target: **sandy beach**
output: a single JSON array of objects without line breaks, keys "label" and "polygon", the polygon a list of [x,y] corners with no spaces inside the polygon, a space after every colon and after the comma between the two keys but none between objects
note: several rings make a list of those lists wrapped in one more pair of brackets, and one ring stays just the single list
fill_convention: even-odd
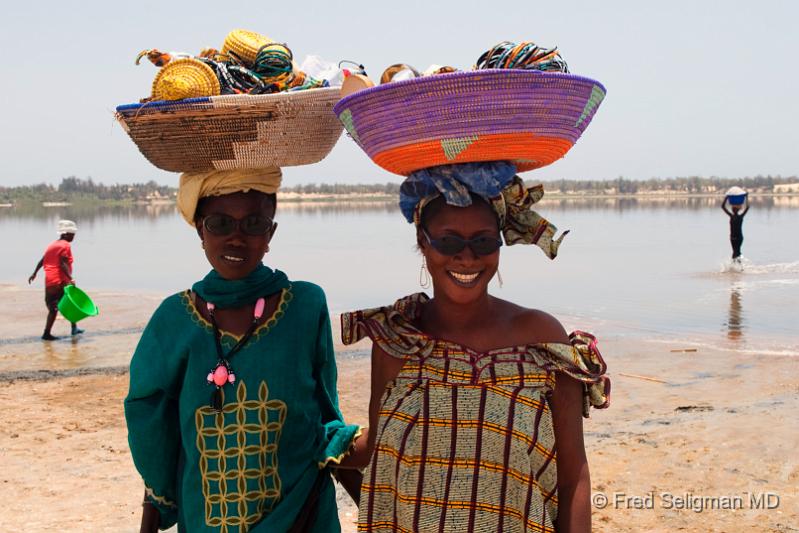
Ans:
[{"label": "sandy beach", "polygon": [[[668,531],[799,531],[799,461],[795,450],[799,437],[796,413],[799,406],[799,355],[763,356],[703,348],[684,352],[687,343],[646,341],[600,336],[600,347],[607,362],[613,385],[611,408],[594,412],[584,425],[594,493],[594,530],[606,532]],[[41,291],[20,287],[2,286],[6,304],[20,310],[14,323],[0,323],[0,373],[5,385],[0,391],[4,424],[0,428],[0,452],[3,458],[0,497],[7,504],[3,528],[8,531],[138,531],[142,485],[128,453],[122,404],[127,388],[126,362],[147,319],[161,295],[137,296],[113,293],[95,294],[103,314],[86,322],[87,335],[77,339],[66,338],[48,345],[38,340],[45,317]],[[341,409],[352,422],[365,423],[368,398],[369,366],[366,343],[346,350],[338,342]],[[344,531],[354,531],[355,507],[342,504],[340,512]],[[59,320],[53,333],[65,335],[69,326]]]}]

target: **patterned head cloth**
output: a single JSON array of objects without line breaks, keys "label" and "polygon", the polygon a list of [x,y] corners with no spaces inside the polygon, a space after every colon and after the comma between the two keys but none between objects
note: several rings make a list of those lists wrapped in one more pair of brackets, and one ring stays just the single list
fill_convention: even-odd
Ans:
[{"label": "patterned head cloth", "polygon": [[254,169],[217,170],[205,172],[182,173],[177,196],[177,206],[180,213],[187,222],[193,226],[196,208],[200,199],[209,196],[218,196],[254,190],[269,194],[276,193],[282,181],[282,173],[279,167]]},{"label": "patterned head cloth", "polygon": [[516,174],[515,165],[505,162],[487,162],[446,165],[422,169],[411,174],[400,186],[400,209],[407,220],[419,227],[423,208],[439,196],[443,196],[447,204],[460,207],[468,207],[472,203],[470,192],[485,199],[497,214],[501,231],[507,245],[520,244],[536,244],[551,259],[556,258],[558,247],[568,231],[563,232],[559,238],[555,239],[557,228],[530,208],[544,196],[543,185],[538,185],[528,188]]}]

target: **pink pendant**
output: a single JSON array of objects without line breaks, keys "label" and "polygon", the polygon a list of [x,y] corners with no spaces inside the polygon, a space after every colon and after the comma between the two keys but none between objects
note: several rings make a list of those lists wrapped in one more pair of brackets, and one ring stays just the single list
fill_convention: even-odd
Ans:
[{"label": "pink pendant", "polygon": [[226,367],[220,364],[213,372],[213,380],[214,384],[220,387],[226,384],[228,380],[229,373]]},{"label": "pink pendant", "polygon": [[210,383],[208,384],[213,383],[214,379],[213,378],[214,375],[213,372],[209,372],[207,376],[207,382]]},{"label": "pink pendant", "polygon": [[236,379],[235,374],[234,374],[231,372],[228,377],[228,382],[232,384],[233,383],[234,383]]},{"label": "pink pendant", "polygon": [[255,304],[254,313],[254,319],[256,320],[260,319],[263,315],[264,310],[265,306],[265,298],[259,298]]}]

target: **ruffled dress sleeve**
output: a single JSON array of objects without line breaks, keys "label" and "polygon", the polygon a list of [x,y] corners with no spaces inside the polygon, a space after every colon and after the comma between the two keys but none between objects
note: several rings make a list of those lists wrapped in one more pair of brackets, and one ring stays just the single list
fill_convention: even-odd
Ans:
[{"label": "ruffled dress sleeve", "polygon": [[178,470],[181,442],[179,426],[178,400],[180,377],[183,373],[183,360],[175,351],[175,328],[170,326],[170,313],[164,311],[166,301],[155,313],[146,327],[139,342],[131,362],[129,391],[124,403],[129,445],[134,463],[144,481],[146,497],[160,512],[160,527],[165,529],[175,524],[178,518],[177,496]]},{"label": "ruffled dress sleeve", "polygon": [[590,407],[601,409],[609,407],[611,386],[609,378],[605,374],[607,370],[607,366],[597,347],[597,339],[591,334],[580,331],[575,331],[569,335],[570,344],[556,343],[544,343],[531,346],[531,351],[537,356],[543,358],[543,365],[567,375],[583,383],[583,416],[588,418]]},{"label": "ruffled dress sleeve", "polygon": [[412,318],[418,314],[419,306],[424,304],[429,299],[424,293],[418,293],[399,300],[391,306],[356,311],[342,314],[341,319],[342,342],[346,345],[352,344],[368,337],[387,354],[396,358],[403,359],[429,355],[434,346],[434,341],[412,325]]},{"label": "ruffled dress sleeve", "polygon": [[317,385],[318,400],[322,414],[323,436],[321,444],[316,455],[316,459],[319,469],[323,468],[332,463],[339,464],[350,452],[355,440],[363,433],[359,425],[346,425],[339,408],[337,389],[337,370],[333,345],[330,318],[326,303],[323,299],[319,321],[319,326],[317,336],[317,359],[314,368],[315,378]]},{"label": "ruffled dress sleeve", "polygon": [[[436,340],[426,335],[413,325],[413,319],[419,315],[420,309],[429,299],[424,293],[418,293],[398,300],[395,305],[345,313],[341,315],[342,342],[348,345],[368,337],[386,353],[396,358],[405,359],[428,356],[434,348]],[[532,344],[527,347],[527,354],[544,370],[562,372],[583,383],[584,393],[583,415],[588,417],[590,407],[605,408],[609,406],[610,390],[610,381],[605,374],[607,367],[597,347],[596,337],[581,331],[576,331],[569,336],[570,343],[546,343]]]}]

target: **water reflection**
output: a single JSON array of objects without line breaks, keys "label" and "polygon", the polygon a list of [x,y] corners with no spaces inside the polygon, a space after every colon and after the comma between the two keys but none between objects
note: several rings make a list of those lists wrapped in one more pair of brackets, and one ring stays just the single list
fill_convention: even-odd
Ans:
[{"label": "water reflection", "polygon": [[155,219],[165,216],[170,216],[176,214],[176,208],[174,204],[163,204],[106,205],[100,204],[79,204],[52,206],[46,207],[40,204],[23,204],[19,206],[0,208],[0,220],[8,219],[42,221],[64,219],[89,222],[100,219],[110,219],[114,220],[123,219]]},{"label": "water reflection", "polygon": [[[38,204],[34,205],[28,204],[11,207],[0,208],[0,220],[55,221],[62,219],[68,219],[90,225],[97,221],[153,220],[165,217],[178,217],[176,205],[171,204],[104,205],[99,204],[55,206],[45,207]],[[279,203],[279,211],[301,215],[316,216],[321,215],[391,213],[399,210],[396,202],[390,201],[359,202],[349,201],[320,201],[306,202],[286,201]]]},{"label": "water reflection", "polygon": [[[176,205],[169,203],[115,206],[96,204],[81,204],[45,207],[40,204],[25,204],[17,206],[0,208],[0,219],[38,220],[43,221],[63,218],[90,223],[95,220],[154,219],[167,216],[177,216]],[[540,202],[541,208],[548,211],[573,210],[627,212],[641,210],[653,211],[662,210],[687,210],[696,211],[719,208],[720,197],[617,197],[613,198],[546,196]],[[315,216],[368,213],[393,213],[399,211],[396,200],[359,201],[343,200],[319,201],[298,201],[284,200],[279,203],[279,210],[288,211],[294,214]],[[786,209],[799,209],[799,196],[763,197],[754,196],[750,200],[751,205],[759,210]]]},{"label": "water reflection", "polygon": [[729,310],[727,324],[727,336],[729,340],[739,342],[743,340],[744,320],[741,298],[741,289],[736,285],[731,286]]},{"label": "water reflection", "polygon": [[41,342],[42,346],[45,364],[47,368],[60,368],[65,366],[70,368],[82,366],[86,361],[86,354],[82,352],[79,345],[80,339],[77,335],[69,338],[69,344],[61,342]]},{"label": "water reflection", "polygon": [[[721,203],[721,196],[693,197],[663,196],[649,197],[643,196],[634,197],[621,197],[605,198],[601,197],[569,198],[553,196],[545,196],[539,204],[549,210],[603,210],[619,212],[627,212],[641,210],[651,211],[666,210],[686,210],[697,211],[711,209],[718,209]],[[799,208],[799,196],[776,197],[772,196],[750,197],[750,205],[759,210],[769,211],[773,209]]]}]

